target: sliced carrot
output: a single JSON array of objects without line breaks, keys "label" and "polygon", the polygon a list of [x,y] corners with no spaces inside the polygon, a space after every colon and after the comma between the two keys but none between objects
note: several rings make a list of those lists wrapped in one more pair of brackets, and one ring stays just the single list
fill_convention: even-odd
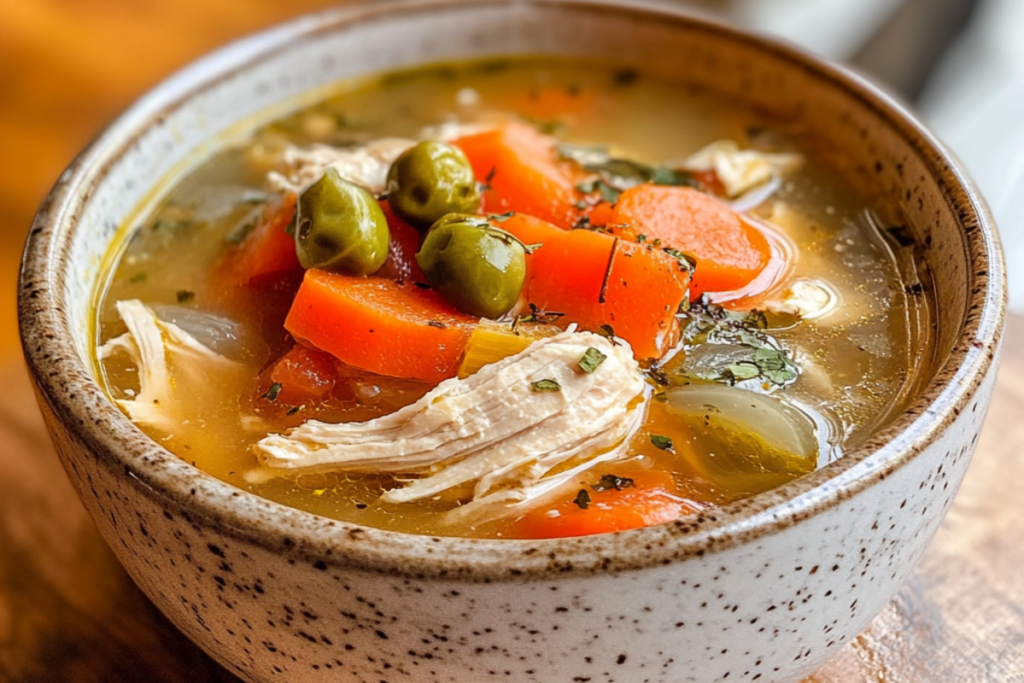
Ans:
[{"label": "sliced carrot", "polygon": [[673,187],[644,184],[623,192],[614,206],[603,202],[590,213],[590,222],[595,225],[628,225],[633,231],[645,235],[648,241],[660,238],[663,244],[694,255],[698,261],[690,292],[692,300],[707,292],[727,292],[741,289],[752,281],[765,269],[771,258],[771,247],[765,235],[741,215],[710,195],[685,187]]},{"label": "sliced carrot", "polygon": [[582,199],[582,194],[575,188],[581,173],[571,165],[558,160],[553,140],[525,124],[511,123],[492,130],[458,139],[454,143],[462,149],[470,160],[477,180],[488,187],[484,193],[484,210],[496,214],[514,211],[538,217],[563,228],[570,228],[582,214],[575,204]]},{"label": "sliced carrot", "polygon": [[677,259],[651,245],[588,230],[565,231],[534,217],[517,214],[499,224],[525,243],[543,245],[527,257],[528,276],[524,291],[526,301],[543,310],[565,313],[558,324],[578,323],[583,329],[598,331],[604,326],[611,326],[616,336],[627,340],[637,358],[660,358],[677,341],[678,325],[675,315],[686,294],[689,283],[689,273],[681,268]]},{"label": "sliced carrot", "polygon": [[224,267],[229,281],[238,286],[263,284],[277,276],[301,269],[295,250],[294,238],[285,231],[295,215],[296,194],[288,193],[267,203],[255,226],[238,246],[225,256]]},{"label": "sliced carrot", "polygon": [[382,201],[381,207],[386,218],[390,233],[390,242],[388,258],[383,267],[374,274],[380,277],[387,277],[399,281],[426,282],[426,279],[415,257],[420,247],[422,240],[422,233],[395,214],[391,209],[387,201]]},{"label": "sliced carrot", "polygon": [[[513,524],[514,537],[532,539],[582,536],[620,531],[670,522],[698,509],[678,496],[675,480],[670,473],[656,470],[638,470],[627,472],[614,472],[617,476],[632,480],[632,484],[618,489],[613,488],[597,491],[585,485],[571,496],[531,510]],[[592,475],[594,480],[591,485],[599,481],[598,475]]]},{"label": "sliced carrot", "polygon": [[402,378],[413,378],[435,383],[455,375],[471,331],[477,320],[456,311],[435,292],[383,278],[363,278],[334,274],[311,268],[306,274],[285,323],[285,327],[295,338],[332,355],[344,363],[378,374]]}]

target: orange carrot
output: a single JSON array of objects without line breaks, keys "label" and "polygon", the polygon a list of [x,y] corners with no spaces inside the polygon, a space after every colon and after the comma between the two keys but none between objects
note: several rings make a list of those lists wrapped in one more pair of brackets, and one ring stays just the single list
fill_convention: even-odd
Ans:
[{"label": "orange carrot", "polygon": [[291,222],[295,211],[296,194],[288,193],[267,203],[255,226],[237,247],[226,255],[223,266],[229,282],[239,286],[263,284],[277,276],[301,269],[295,250],[294,238],[285,231]]},{"label": "orange carrot", "polygon": [[693,300],[705,292],[727,292],[740,289],[754,280],[768,264],[771,258],[771,248],[765,235],[739,214],[709,195],[686,187],[672,187],[644,184],[625,191],[614,205],[603,203],[594,208],[589,217],[593,225],[627,225],[634,231],[646,236],[647,241],[661,239],[663,244],[694,255],[698,263],[689,294]]},{"label": "orange carrot", "polygon": [[435,382],[455,376],[475,319],[457,312],[436,293],[416,286],[376,277],[364,278],[334,274],[311,268],[306,274],[285,323],[285,328],[297,339],[326,352],[345,363],[377,374]]},{"label": "orange carrot", "polygon": [[271,368],[269,374],[270,385],[263,391],[270,391],[273,384],[280,384],[273,399],[288,404],[299,404],[308,399],[319,399],[331,391],[337,382],[337,373],[334,358],[327,353],[296,344],[283,356],[277,360]]},{"label": "orange carrot", "polygon": [[484,193],[484,211],[497,214],[514,211],[532,215],[564,228],[572,227],[582,212],[575,205],[583,196],[575,187],[581,175],[571,164],[558,161],[553,141],[526,124],[510,123],[496,129],[458,139],[454,143],[463,150],[471,162],[477,180],[489,188]]},{"label": "orange carrot", "polygon": [[563,325],[574,322],[584,329],[596,331],[610,325],[616,335],[628,341],[637,358],[660,358],[677,341],[678,327],[675,315],[686,294],[690,274],[682,269],[677,259],[651,245],[588,230],[566,231],[533,217],[517,214],[499,224],[525,243],[543,245],[527,257],[528,277],[524,289],[526,301],[541,309],[566,314],[558,320]]},{"label": "orange carrot", "polygon": [[395,214],[391,209],[387,201],[383,201],[380,205],[386,218],[390,233],[390,242],[388,258],[383,267],[374,274],[380,277],[386,277],[403,282],[426,282],[426,278],[416,260],[415,256],[421,246],[422,234],[418,230]]},{"label": "orange carrot", "polygon": [[[531,510],[513,524],[513,537],[530,539],[572,537],[620,531],[670,522],[685,514],[696,511],[696,507],[677,497],[675,480],[670,473],[654,470],[616,471],[618,477],[632,479],[632,485],[623,485],[621,489],[609,488],[599,491],[585,486],[571,496]],[[594,485],[600,480],[594,474]]]}]

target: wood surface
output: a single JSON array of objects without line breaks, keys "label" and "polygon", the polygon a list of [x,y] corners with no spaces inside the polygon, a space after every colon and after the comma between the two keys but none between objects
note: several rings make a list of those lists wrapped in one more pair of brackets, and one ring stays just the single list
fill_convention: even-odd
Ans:
[{"label": "wood surface", "polygon": [[[167,73],[226,41],[296,14],[328,6],[326,0],[217,0],[8,0],[0,4],[0,520],[0,682],[206,683],[236,680],[180,635],[133,585],[100,538],[72,490],[52,450],[34,402],[17,343],[14,285],[21,246],[36,206],[69,160],[105,122]],[[805,683],[1024,683],[1024,319],[1010,318],[995,399],[975,459],[951,511],[913,577],[868,629]]]}]

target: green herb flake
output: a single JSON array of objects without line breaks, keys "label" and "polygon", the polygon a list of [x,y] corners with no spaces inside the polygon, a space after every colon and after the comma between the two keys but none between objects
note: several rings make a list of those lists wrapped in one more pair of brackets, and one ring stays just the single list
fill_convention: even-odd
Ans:
[{"label": "green herb flake", "polygon": [[651,434],[650,439],[651,443],[657,448],[669,452],[674,453],[674,449],[672,439],[663,435]]},{"label": "green herb flake", "polygon": [[582,371],[588,374],[592,374],[604,361],[607,357],[605,354],[593,347],[589,347],[578,361],[578,365]]},{"label": "green herb flake", "polygon": [[176,292],[176,298],[178,303],[186,303],[191,301],[195,299],[195,293],[191,291],[185,290],[180,290]]},{"label": "green herb flake", "polygon": [[446,329],[447,326],[443,322],[433,320],[429,320],[426,324],[429,326],[439,329]]},{"label": "green herb flake", "polygon": [[611,490],[621,491],[625,488],[630,488],[635,486],[634,480],[626,477],[622,477],[612,474],[604,474],[591,488],[596,492]]},{"label": "green herb flake", "polygon": [[274,382],[270,387],[261,397],[271,402],[276,401],[282,389],[282,384],[278,382]]},{"label": "green herb flake", "polygon": [[670,247],[666,247],[661,250],[674,258],[678,261],[680,269],[693,272],[696,266],[696,258],[692,255]]},{"label": "green herb flake", "polygon": [[603,200],[609,203],[614,204],[618,201],[622,193],[622,191],[602,181],[599,185],[599,192],[602,199]]},{"label": "green herb flake", "polygon": [[286,416],[290,416],[294,415],[300,411],[304,406],[293,406],[286,411]]},{"label": "green herb flake", "polygon": [[136,284],[140,284],[145,283],[148,279],[148,274],[145,272],[139,272],[134,275],[130,278],[130,282]]},{"label": "green herb flake", "polygon": [[503,214],[490,214],[487,218],[491,221],[500,223],[506,221],[517,214],[513,211],[510,211]]},{"label": "green herb flake", "polygon": [[588,492],[584,489],[580,489],[573,501],[578,507],[584,510],[588,509],[591,503],[591,498]]},{"label": "green herb flake", "polygon": [[603,324],[599,327],[599,331],[606,337],[612,340],[616,337],[615,332],[613,327],[609,324]]},{"label": "green herb flake", "polygon": [[540,393],[561,392],[561,385],[554,379],[547,378],[531,382],[531,391]]}]

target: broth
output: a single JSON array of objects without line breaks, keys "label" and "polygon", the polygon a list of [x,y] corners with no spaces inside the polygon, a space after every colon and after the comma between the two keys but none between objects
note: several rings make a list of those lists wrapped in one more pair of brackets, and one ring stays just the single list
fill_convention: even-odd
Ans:
[{"label": "broth", "polygon": [[[417,138],[425,128],[486,125],[515,116],[563,142],[607,144],[612,154],[654,166],[687,157],[715,140],[727,139],[763,153],[800,153],[804,161],[747,214],[777,230],[785,265],[768,288],[751,298],[720,302],[726,309],[747,310],[807,291],[833,298],[831,309],[816,319],[770,309],[763,332],[785,349],[802,371],[779,386],[741,380],[732,392],[752,391],[799,412],[813,428],[815,463],[793,468],[791,458],[753,429],[737,427],[727,411],[681,412],[672,387],[689,385],[708,347],[700,334],[705,308],[680,313],[683,329],[700,338],[646,368],[655,370],[643,424],[629,436],[628,454],[582,473],[566,490],[586,492],[600,508],[602,475],[655,471],[671,472],[683,511],[727,504],[775,487],[842,456],[894,417],[909,398],[922,349],[930,348],[931,313],[927,284],[920,281],[911,247],[901,243],[896,210],[856,195],[795,125],[771,119],[736,102],[600,62],[512,59],[428,67],[340,85],[332,97],[252,133],[251,140],[220,152],[180,180],[121,250],[97,311],[99,343],[108,342],[127,330],[114,304],[137,299],[235,363],[191,373],[171,362],[172,390],[190,398],[171,425],[139,424],[158,442],[197,467],[233,485],[287,505],[348,522],[406,532],[442,535],[513,537],[525,535],[510,519],[443,516],[470,493],[464,486],[415,503],[382,503],[381,492],[402,485],[403,475],[349,471],[298,472],[258,482],[246,476],[258,463],[252,446],[264,436],[298,426],[313,418],[328,422],[362,421],[388,414],[421,398],[433,385],[421,381],[386,377],[343,368],[328,401],[288,401],[287,388],[269,401],[268,369],[292,343],[282,325],[298,285],[297,276],[283,277],[258,291],[224,286],[216,274],[260,216],[268,197],[266,175],[286,146],[363,144],[384,137]],[[139,369],[129,356],[115,352],[97,362],[112,398],[130,401],[140,390]],[[657,446],[658,437],[671,440],[669,449]]]}]

